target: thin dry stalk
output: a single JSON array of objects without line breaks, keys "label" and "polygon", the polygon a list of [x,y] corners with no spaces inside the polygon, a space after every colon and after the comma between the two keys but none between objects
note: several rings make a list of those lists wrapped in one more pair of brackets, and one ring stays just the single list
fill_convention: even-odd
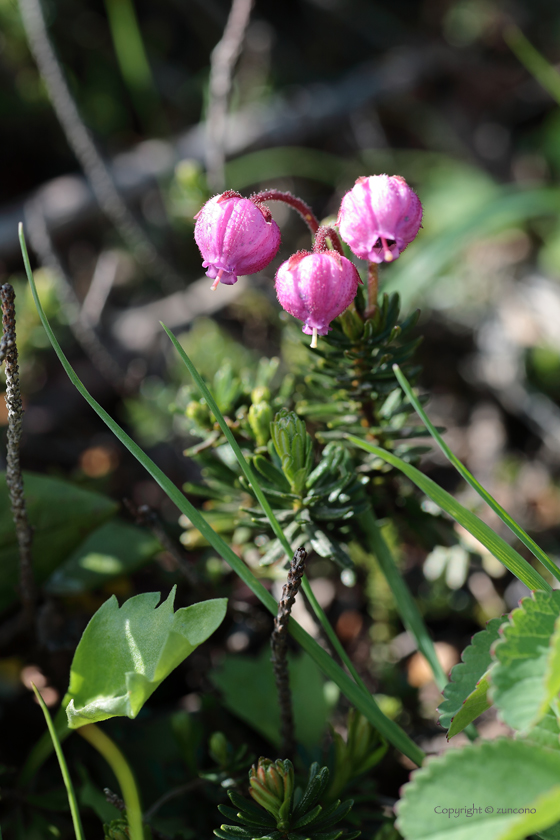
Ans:
[{"label": "thin dry stalk", "polygon": [[6,480],[10,497],[12,514],[16,530],[20,560],[20,597],[27,622],[31,624],[34,620],[36,593],[31,554],[32,530],[28,519],[20,461],[20,444],[22,433],[23,410],[19,378],[18,354],[16,340],[14,290],[10,284],[4,284],[0,290],[2,313],[3,334],[0,344],[0,361],[5,360],[6,388],[5,397],[8,413]]},{"label": "thin dry stalk", "polygon": [[294,724],[287,658],[288,623],[292,607],[300,587],[305,568],[307,553],[304,548],[300,546],[296,551],[290,565],[287,582],[283,588],[271,640],[272,660],[279,700],[281,721],[282,754],[283,758],[291,758],[295,752]]},{"label": "thin dry stalk", "polygon": [[89,131],[83,122],[66,80],[60,63],[50,40],[40,0],[19,0],[19,8],[30,48],[63,131],[89,182],[94,195],[101,209],[117,230],[139,263],[147,268],[155,277],[160,279],[166,291],[172,291],[185,285],[183,279],[160,255],[142,227],[127,207],[116,187],[109,169],[99,152]]},{"label": "thin dry stalk", "polygon": [[28,202],[25,207],[25,222],[31,246],[36,253],[42,265],[48,268],[54,273],[57,295],[74,336],[97,370],[119,393],[129,393],[136,390],[138,383],[129,378],[103,344],[87,317],[82,317],[79,301],[74,290],[72,282],[55,250],[45,219],[40,202],[37,200]]},{"label": "thin dry stalk", "polygon": [[212,190],[221,191],[225,188],[224,166],[225,162],[225,136],[229,96],[231,90],[233,69],[241,51],[254,0],[233,0],[226,26],[222,37],[212,52],[209,85],[209,101],[206,124],[206,162],[208,182]]}]

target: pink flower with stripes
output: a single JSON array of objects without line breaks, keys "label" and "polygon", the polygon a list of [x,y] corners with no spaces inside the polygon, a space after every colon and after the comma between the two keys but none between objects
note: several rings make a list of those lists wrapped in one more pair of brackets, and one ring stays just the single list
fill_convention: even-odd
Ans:
[{"label": "pink flower with stripes", "polygon": [[241,275],[252,274],[265,268],[276,255],[280,244],[280,230],[272,218],[269,209],[263,204],[246,199],[234,191],[227,191],[222,194],[214,197],[205,204],[196,216],[195,239],[200,250],[207,276],[215,281],[211,289],[216,289],[219,283],[233,285]]},{"label": "pink flower with stripes", "polygon": [[384,174],[358,178],[354,186],[343,198],[337,220],[340,235],[357,257],[375,263],[394,261],[406,247],[416,236],[420,228],[422,219],[422,207],[418,197],[401,176],[389,176]]}]

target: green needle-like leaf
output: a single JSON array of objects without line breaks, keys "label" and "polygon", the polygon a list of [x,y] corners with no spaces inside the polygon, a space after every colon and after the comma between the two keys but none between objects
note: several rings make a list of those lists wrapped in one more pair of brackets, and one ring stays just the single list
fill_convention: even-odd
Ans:
[{"label": "green needle-like leaf", "polygon": [[146,701],[161,683],[190,653],[216,630],[225,616],[227,599],[208,600],[174,612],[173,606],[176,586],[159,608],[160,593],[144,593],[130,598],[120,608],[115,595],[106,601],[93,616],[83,634],[72,661],[68,693],[71,699],[66,710],[70,729],[122,715],[134,719]]},{"label": "green needle-like leaf", "polygon": [[550,584],[516,551],[509,545],[486,524],[433,481],[417,469],[391,453],[354,436],[348,435],[348,439],[357,446],[377,456],[401,471],[441,508],[451,516],[478,540],[505,566],[523,583],[530,589],[552,590]]},{"label": "green needle-like leaf", "polygon": [[513,611],[509,622],[504,627],[501,640],[496,645],[492,655],[496,662],[492,670],[491,683],[491,697],[505,722],[516,730],[525,731],[538,722],[548,711],[550,703],[560,692],[560,670],[558,666],[560,614],[560,591],[556,590],[552,592],[535,592],[531,597],[523,599],[519,608]]},{"label": "green needle-like leaf", "polygon": [[440,757],[430,759],[425,767],[413,774],[411,782],[404,787],[403,796],[398,806],[397,827],[406,840],[521,840],[554,824],[560,817],[560,753],[518,741],[502,739],[449,750]]},{"label": "green needle-like leaf", "polygon": [[[287,558],[291,558],[292,550],[287,535],[283,530],[253,470],[245,458],[234,436],[206,384],[177,339],[169,329],[161,324],[191,375],[229,443],[243,473],[249,483],[277,538],[286,553]],[[307,447],[306,466],[301,472],[302,491],[311,466],[312,446],[310,437],[306,431],[305,423],[293,413],[283,412],[288,416],[272,424],[272,434],[276,441],[275,445],[277,449],[290,451],[292,441],[287,431],[296,432],[302,443],[302,447]],[[302,582],[302,588],[332,645],[356,682],[369,698],[369,693],[314,595],[305,575]],[[288,474],[283,461],[284,471]],[[269,558],[268,562],[274,561]]]},{"label": "green needle-like leaf", "polygon": [[448,459],[461,475],[499,517],[503,522],[556,579],[560,581],[560,570],[556,565],[537,544],[474,477],[449,448],[440,434],[430,421],[420,402],[406,378],[397,365],[393,365],[393,369],[398,380],[408,398],[430,433]]},{"label": "green needle-like leaf", "polygon": [[[20,243],[26,271],[36,306],[44,328],[55,351],[68,376],[78,391],[122,443],[137,459],[181,512],[185,514],[219,554],[272,614],[276,615],[278,606],[276,601],[225,541],[209,526],[204,517],[186,498],[167,476],[162,471],[91,396],[74,371],[63,352],[41,306],[30,265],[22,226],[19,227]],[[384,714],[371,696],[358,684],[352,680],[323,648],[296,622],[290,618],[289,629],[290,633],[305,651],[309,653],[326,675],[336,683],[347,698],[378,730],[386,739],[418,765],[424,761],[425,754],[406,734],[401,728]]]}]

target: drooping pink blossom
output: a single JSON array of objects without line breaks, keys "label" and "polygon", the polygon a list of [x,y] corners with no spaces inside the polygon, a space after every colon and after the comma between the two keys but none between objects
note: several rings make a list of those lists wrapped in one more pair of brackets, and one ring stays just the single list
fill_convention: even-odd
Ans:
[{"label": "drooping pink blossom", "polygon": [[284,310],[305,323],[302,332],[313,336],[311,347],[317,347],[317,335],[326,335],[330,329],[329,323],[344,311],[354,299],[360,279],[356,267],[345,257],[334,251],[324,251],[317,253],[299,251],[279,267],[276,277],[276,290],[279,301]]},{"label": "drooping pink blossom", "polygon": [[353,188],[344,196],[340,208],[337,221],[341,238],[347,243],[355,255],[362,259],[377,263],[394,261],[415,237],[420,229],[422,218],[422,207],[418,197],[401,176],[389,176],[385,174],[358,178]]},{"label": "drooping pink blossom", "polygon": [[280,243],[280,231],[266,206],[244,198],[234,191],[228,191],[211,199],[204,205],[197,215],[194,236],[203,258],[203,267],[207,269],[206,275],[215,281],[211,288],[215,289],[220,282],[227,285],[233,285],[240,275],[252,274],[265,268],[277,253]]}]

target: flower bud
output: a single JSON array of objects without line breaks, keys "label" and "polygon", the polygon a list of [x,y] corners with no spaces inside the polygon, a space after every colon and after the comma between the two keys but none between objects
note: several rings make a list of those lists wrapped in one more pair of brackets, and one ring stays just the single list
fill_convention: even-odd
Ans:
[{"label": "flower bud", "polygon": [[277,253],[280,243],[280,231],[266,206],[244,198],[234,191],[227,191],[222,194],[214,197],[205,204],[196,216],[195,239],[203,257],[203,267],[207,269],[206,275],[214,280],[213,289],[220,283],[231,285],[237,281],[239,275],[251,274],[260,270],[267,266]]},{"label": "flower bud", "polygon": [[281,822],[289,816],[291,807],[294,788],[294,771],[292,763],[288,760],[278,760],[274,762],[269,759],[260,757],[257,766],[253,765],[249,773],[250,793],[254,800]]},{"label": "flower bud", "polygon": [[422,222],[422,207],[418,197],[401,176],[376,175],[358,178],[353,188],[344,196],[340,208],[337,222],[341,238],[347,243],[355,255],[362,259],[377,263],[394,261],[417,234]]},{"label": "flower bud", "polygon": [[249,407],[248,418],[249,424],[256,440],[257,446],[265,446],[270,438],[270,427],[273,417],[273,410],[269,403],[262,401],[263,402],[254,403]]},{"label": "flower bud", "polygon": [[275,449],[282,462],[282,469],[291,486],[291,490],[295,495],[302,496],[305,490],[305,484],[313,464],[313,442],[311,437],[307,432],[305,423],[295,413],[282,408],[276,415],[270,428],[272,441]]},{"label": "flower bud", "polygon": [[185,413],[188,418],[201,428],[206,428],[210,423],[210,416],[207,407],[200,402],[195,400],[193,400],[187,405]]},{"label": "flower bud", "polygon": [[317,335],[326,335],[330,329],[329,323],[344,311],[354,299],[360,279],[355,266],[347,259],[334,251],[324,251],[317,253],[299,251],[279,267],[276,277],[276,288],[278,299],[282,307],[293,316],[305,322],[302,330],[305,334],[313,335],[311,347],[317,347]]},{"label": "flower bud", "polygon": [[231,749],[225,736],[222,732],[217,731],[211,734],[209,741],[209,754],[217,764],[223,767],[227,766],[229,762]]},{"label": "flower bud", "polygon": [[251,392],[251,402],[255,404],[265,401],[266,402],[270,401],[271,397],[271,393],[268,387],[263,385],[259,385],[254,388]]}]

